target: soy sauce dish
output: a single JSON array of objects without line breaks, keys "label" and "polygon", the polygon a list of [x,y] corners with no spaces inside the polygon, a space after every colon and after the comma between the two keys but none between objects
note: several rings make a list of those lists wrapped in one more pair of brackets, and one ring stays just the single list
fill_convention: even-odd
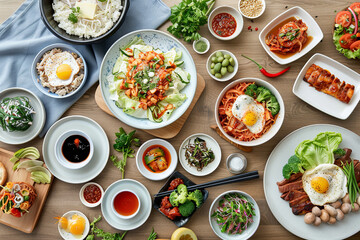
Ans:
[{"label": "soy sauce dish", "polygon": [[55,147],[55,152],[56,158],[60,164],[69,169],[78,169],[83,167],[89,163],[93,155],[94,150],[94,146],[92,141],[90,137],[85,133],[81,131],[77,130],[71,130],[66,132],[60,136],[56,142]]}]

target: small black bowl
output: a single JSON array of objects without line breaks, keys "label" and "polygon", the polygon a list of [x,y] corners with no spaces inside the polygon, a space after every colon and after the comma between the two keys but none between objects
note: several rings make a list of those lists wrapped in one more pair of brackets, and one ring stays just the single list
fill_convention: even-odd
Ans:
[{"label": "small black bowl", "polygon": [[121,14],[118,20],[114,24],[111,29],[110,29],[104,34],[97,37],[91,38],[81,38],[75,35],[70,35],[64,30],[58,27],[58,22],[55,21],[53,17],[54,11],[52,7],[53,1],[49,0],[39,0],[39,4],[41,15],[42,20],[47,28],[57,37],[68,42],[75,44],[91,44],[100,42],[104,40],[109,37],[117,31],[123,23],[130,4],[130,0],[122,0],[123,9],[121,10]]},{"label": "small black bowl", "polygon": [[[189,216],[187,217],[178,217],[173,220],[170,219],[164,214],[159,210],[163,197],[155,197],[153,204],[153,207],[168,219],[174,223],[177,227],[181,227],[185,225],[189,220],[193,214],[197,211],[197,207],[194,212]],[[176,178],[180,178],[183,179],[185,185],[188,186],[197,185],[189,179],[178,171],[175,171],[168,179],[167,181],[160,190],[159,193],[162,192],[167,191],[169,187],[172,180]],[[201,206],[199,207],[202,207],[208,197],[209,193],[208,191],[203,189],[198,189],[202,191],[203,197],[203,202]]]}]

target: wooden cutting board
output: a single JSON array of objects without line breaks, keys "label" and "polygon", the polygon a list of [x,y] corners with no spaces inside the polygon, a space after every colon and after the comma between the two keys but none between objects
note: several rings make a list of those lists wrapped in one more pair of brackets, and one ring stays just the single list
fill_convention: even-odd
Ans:
[{"label": "wooden cutting board", "polygon": [[[23,232],[28,233],[32,232],[36,225],[48,194],[51,184],[37,184],[31,180],[30,173],[24,169],[20,169],[16,171],[16,172],[12,170],[13,164],[8,160],[13,156],[13,152],[8,151],[0,148],[0,161],[4,164],[7,171],[8,176],[7,181],[16,182],[26,182],[35,187],[37,193],[37,197],[34,203],[31,207],[28,213],[24,214],[20,219],[11,215],[6,214],[1,211],[0,214],[0,223],[16,229]],[[52,180],[53,182],[53,175]]]},{"label": "wooden cutting board", "polygon": [[[174,137],[179,133],[191,112],[196,103],[201,95],[205,87],[205,81],[203,77],[201,75],[197,74],[197,88],[192,102],[187,110],[178,120],[171,124],[163,128],[152,130],[142,130],[154,136],[159,137],[166,139],[169,139]],[[115,117],[108,107],[107,106],[102,96],[100,86],[98,86],[96,90],[95,96],[95,100],[100,109],[101,109],[108,114],[114,117]]]}]

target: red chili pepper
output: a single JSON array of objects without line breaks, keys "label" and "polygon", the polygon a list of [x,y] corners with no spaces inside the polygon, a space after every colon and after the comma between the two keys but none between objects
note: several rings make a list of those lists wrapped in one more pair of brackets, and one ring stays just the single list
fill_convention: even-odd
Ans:
[{"label": "red chili pepper", "polygon": [[290,68],[290,66],[281,71],[277,73],[270,73],[265,70],[262,66],[252,59],[244,55],[240,55],[248,59],[253,62],[258,66],[261,73],[266,76],[270,78],[276,77],[281,75],[288,71]]}]

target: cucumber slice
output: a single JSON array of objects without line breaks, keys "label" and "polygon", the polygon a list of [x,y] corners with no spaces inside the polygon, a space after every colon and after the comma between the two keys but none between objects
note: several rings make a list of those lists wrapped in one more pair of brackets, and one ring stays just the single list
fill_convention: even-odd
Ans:
[{"label": "cucumber slice", "polygon": [[37,148],[33,147],[29,147],[21,149],[14,153],[14,157],[19,158],[17,159],[25,158],[34,159],[38,159],[40,156],[40,154]]},{"label": "cucumber slice", "polygon": [[184,63],[184,61],[180,60],[182,61],[175,61],[175,63],[174,64],[178,67],[182,66]]},{"label": "cucumber slice", "polygon": [[112,72],[114,75],[118,73],[120,69],[122,62],[123,61],[121,57],[119,57],[116,62],[113,68]]},{"label": "cucumber slice", "polygon": [[175,56],[175,60],[178,60],[182,58],[182,51],[178,50],[180,51],[177,51]]},{"label": "cucumber slice", "polygon": [[146,164],[148,165],[152,162],[156,160],[156,158],[155,157],[150,155],[146,155],[144,159]]},{"label": "cucumber slice", "polygon": [[29,168],[37,166],[42,166],[43,164],[43,162],[39,160],[28,160],[20,162],[18,166],[17,165],[17,169],[26,168],[26,169]]},{"label": "cucumber slice", "polygon": [[125,79],[126,78],[126,74],[124,72],[120,72],[116,74],[116,76],[117,80],[121,79]]},{"label": "cucumber slice", "polygon": [[44,172],[39,171],[35,171],[31,173],[31,178],[34,182],[39,183],[50,183],[51,181],[51,177],[50,177]]},{"label": "cucumber slice", "polygon": [[123,54],[128,57],[132,57],[133,55],[134,54],[126,51],[127,50],[122,50],[120,47],[120,52]]}]

